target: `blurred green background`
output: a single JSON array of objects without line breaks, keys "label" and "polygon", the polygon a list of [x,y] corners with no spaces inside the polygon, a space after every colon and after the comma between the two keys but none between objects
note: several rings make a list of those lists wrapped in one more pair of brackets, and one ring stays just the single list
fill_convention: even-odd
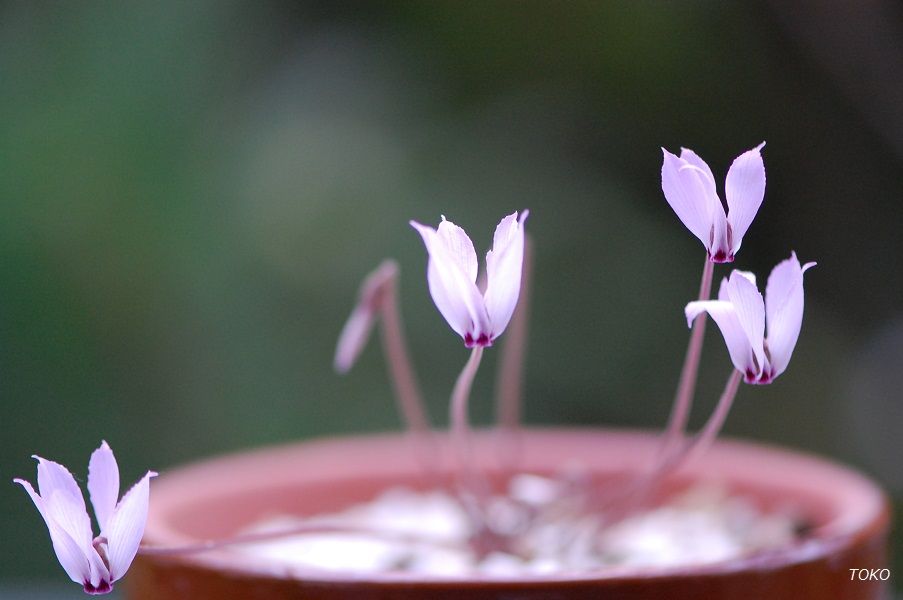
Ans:
[{"label": "blurred green background", "polygon": [[[407,219],[436,223],[441,213],[468,229],[482,254],[501,215],[529,206],[536,251],[536,289],[526,387],[526,419],[532,423],[662,427],[688,339],[682,308],[696,293],[704,251],[667,206],[660,189],[661,148],[692,147],[709,162],[720,184],[733,157],[766,139],[767,197],[734,265],[764,275],[792,249],[820,266],[807,275],[807,309],[802,335],[789,370],[771,387],[742,388],[726,433],[813,451],[861,467],[902,498],[903,270],[894,262],[903,255],[903,13],[896,3],[723,2],[204,2],[187,2],[8,2],[0,5],[0,483],[0,580],[20,585],[39,580],[65,582],[37,512],[11,478],[34,475],[33,452],[60,461],[84,477],[89,454],[104,437],[117,452],[125,480],[219,452],[298,439],[397,428],[398,420],[377,347],[370,347],[352,373],[341,379],[330,369],[334,344],[363,276],[384,257],[396,257],[402,268],[401,297],[409,338],[433,416],[443,424],[447,397],[467,353],[432,305],[425,283],[425,251]],[[709,328],[694,425],[707,415],[731,367],[716,328]],[[474,419],[489,422],[496,352],[490,352],[473,394]]]}]

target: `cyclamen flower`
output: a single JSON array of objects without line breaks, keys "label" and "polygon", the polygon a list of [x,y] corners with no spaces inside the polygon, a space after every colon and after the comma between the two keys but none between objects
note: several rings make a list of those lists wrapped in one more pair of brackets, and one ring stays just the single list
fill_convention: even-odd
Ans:
[{"label": "cyclamen flower", "polygon": [[334,360],[334,367],[338,372],[343,373],[347,372],[358,358],[368,339],[376,319],[385,289],[398,275],[398,266],[393,260],[386,260],[372,273],[362,283],[359,293],[358,302],[340,334]]},{"label": "cyclamen flower", "polygon": [[802,266],[793,252],[790,257],[777,265],[772,271],[768,279],[764,301],[756,286],[754,274],[733,270],[729,279],[723,279],[719,291],[718,300],[689,302],[684,310],[689,327],[700,312],[707,312],[719,326],[736,369],[743,373],[745,382],[752,384],[768,384],[786,369],[799,336],[804,306],[803,273],[817,263],[811,262]]},{"label": "cyclamen flower", "polygon": [[95,516],[100,527],[100,536],[93,537],[91,524],[82,493],[70,472],[62,465],[36,456],[39,494],[27,480],[15,479],[28,493],[46,523],[57,558],[68,575],[74,582],[82,584],[85,592],[94,595],[111,592],[114,582],[124,576],[135,556],[145,528],[149,497],[149,480],[158,474],[150,471],[117,502],[119,491],[119,472],[115,457],[105,441],[92,454],[89,462],[88,489]]},{"label": "cyclamen flower", "polygon": [[732,262],[745,234],[763,201],[765,185],[765,171],[760,151],[764,143],[740,155],[733,163],[728,172],[725,184],[725,193],[728,209],[727,214],[716,191],[715,180],[708,165],[690,149],[682,148],[679,158],[663,148],[662,188],[667,201],[683,223],[705,246],[711,260],[717,263]]},{"label": "cyclamen flower", "polygon": [[472,242],[463,229],[443,218],[437,230],[413,221],[409,222],[421,235],[429,255],[428,282],[431,295],[438,309],[453,330],[463,337],[466,347],[489,346],[507,327],[517,303],[520,291],[524,246],[524,222],[530,211],[524,210],[520,215],[516,212],[503,218],[495,230],[492,249],[486,255],[487,276],[485,293],[481,294],[476,284],[478,268],[478,261]]}]

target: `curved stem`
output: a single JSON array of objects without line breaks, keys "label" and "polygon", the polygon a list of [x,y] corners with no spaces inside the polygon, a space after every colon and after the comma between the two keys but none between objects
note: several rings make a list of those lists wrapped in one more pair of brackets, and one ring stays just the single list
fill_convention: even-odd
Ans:
[{"label": "curved stem", "polygon": [[380,304],[381,319],[380,324],[381,338],[392,385],[395,391],[399,409],[408,430],[418,447],[418,453],[427,470],[433,472],[438,466],[438,450],[432,435],[420,390],[406,346],[403,331],[402,320],[397,297],[397,277],[392,277],[384,286],[382,300]]},{"label": "curved stem", "polygon": [[[686,427],[692,405],[704,336],[707,314],[703,313],[696,318],[694,322],[668,424],[664,433],[661,452],[667,455],[682,438]],[[700,283],[698,300],[702,301],[710,299],[714,263],[706,256],[704,267]]]},{"label": "curved stem", "polygon": [[501,456],[503,466],[509,471],[516,470],[520,448],[520,425],[522,414],[523,376],[528,334],[529,309],[533,264],[533,242],[528,235],[525,240],[521,281],[518,303],[506,333],[506,339],[501,353],[497,377],[496,398],[497,419],[500,430]]},{"label": "curved stem", "polygon": [[732,405],[737,392],[742,375],[740,371],[734,370],[729,377],[724,390],[712,415],[692,441],[686,444],[676,456],[672,459],[663,476],[678,469],[683,463],[688,462],[705,451],[712,443],[720,432]]},{"label": "curved stem", "polygon": [[657,486],[685,463],[699,455],[710,446],[723,426],[737,392],[742,375],[739,371],[733,370],[713,412],[703,427],[691,441],[677,440],[675,444],[681,443],[677,449],[666,454],[659,452],[646,472],[640,475],[622,489],[617,491],[604,502],[610,519],[618,520],[631,513],[635,504],[650,496]]},{"label": "curved stem", "polygon": [[339,336],[334,359],[335,369],[340,373],[346,373],[354,364],[369,339],[373,324],[378,321],[380,325],[382,346],[390,381],[394,391],[399,412],[409,435],[417,444],[416,452],[427,472],[434,473],[438,467],[438,453],[405,341],[397,291],[399,275],[399,269],[395,260],[387,259],[366,276],[359,289],[357,303]]},{"label": "curved stem", "polygon": [[458,462],[459,482],[463,504],[471,519],[475,531],[481,531],[484,526],[484,521],[481,501],[487,493],[484,484],[479,478],[473,463],[473,443],[468,415],[468,402],[473,382],[480,365],[483,352],[483,346],[475,346],[453,389],[450,405],[450,423],[451,445]]},{"label": "curved stem", "polygon": [[468,401],[473,382],[481,361],[483,350],[483,346],[475,346],[464,368],[456,381],[451,398],[450,409],[451,439],[462,472],[467,473],[472,467],[472,456],[473,452],[470,426],[468,416]]}]

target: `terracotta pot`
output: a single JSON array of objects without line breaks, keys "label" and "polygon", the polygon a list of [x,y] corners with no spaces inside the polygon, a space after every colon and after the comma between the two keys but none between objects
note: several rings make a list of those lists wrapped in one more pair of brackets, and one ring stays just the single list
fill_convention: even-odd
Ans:
[{"label": "terracotta pot", "polygon": [[[201,599],[390,599],[595,599],[618,600],[637,599],[864,600],[884,597],[887,585],[880,581],[851,579],[851,569],[884,569],[890,510],[883,494],[873,482],[848,469],[808,455],[742,442],[722,441],[674,477],[674,485],[686,485],[695,480],[717,480],[754,499],[762,508],[792,505],[802,511],[813,527],[810,540],[760,556],[705,566],[611,575],[521,577],[509,580],[414,579],[399,575],[354,577],[297,571],[289,578],[278,565],[254,562],[243,555],[224,549],[198,554],[165,557],[139,554],[125,582],[130,600],[182,598]],[[417,461],[406,439],[397,435],[316,440],[210,460],[166,473],[153,482],[145,544],[168,546],[229,537],[257,519],[277,513],[305,515],[336,510],[370,498],[384,488],[398,484],[423,487]],[[656,446],[656,437],[648,433],[561,429],[526,431],[523,440],[523,464],[526,471],[549,474],[578,459],[600,483],[641,468]],[[480,433],[477,448],[490,471],[494,466],[490,436]]]}]

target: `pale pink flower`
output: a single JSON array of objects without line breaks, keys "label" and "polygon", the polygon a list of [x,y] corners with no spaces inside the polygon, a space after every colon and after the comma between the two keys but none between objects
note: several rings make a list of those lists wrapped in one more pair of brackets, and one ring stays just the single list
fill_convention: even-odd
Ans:
[{"label": "pale pink flower", "polygon": [[72,580],[82,585],[87,594],[103,594],[111,591],[114,582],[124,576],[136,554],[144,531],[147,516],[149,496],[149,480],[158,474],[150,471],[117,502],[119,494],[119,471],[114,455],[105,441],[92,453],[89,464],[88,489],[95,516],[100,528],[100,534],[94,538],[83,495],[71,473],[62,465],[36,456],[39,494],[27,480],[15,479],[28,493],[47,525],[55,553],[61,565]]},{"label": "pale pink flower", "polygon": [[768,279],[764,301],[756,286],[755,277],[750,273],[734,270],[728,279],[722,280],[717,300],[691,302],[684,308],[689,326],[701,312],[707,312],[719,326],[736,369],[743,373],[745,382],[753,384],[768,384],[786,369],[799,336],[804,306],[803,273],[817,263],[811,262],[802,266],[793,252],[790,257],[779,263],[772,271]]},{"label": "pale pink flower", "polygon": [[347,372],[356,361],[368,340],[385,294],[386,286],[391,285],[398,275],[398,266],[393,260],[385,260],[376,270],[369,274],[362,284],[359,291],[358,302],[340,334],[334,359],[334,368],[341,373]]},{"label": "pale pink flower", "polygon": [[472,241],[462,229],[443,217],[437,229],[414,222],[410,223],[421,235],[429,255],[428,282],[431,295],[438,309],[453,330],[463,337],[466,347],[489,346],[507,327],[519,298],[524,250],[524,222],[530,211],[524,210],[520,215],[516,212],[503,218],[495,230],[492,249],[486,254],[486,290],[482,295],[477,285],[478,260]]},{"label": "pale pink flower", "polygon": [[728,210],[726,214],[716,190],[715,180],[708,165],[690,149],[682,148],[679,157],[663,149],[662,188],[667,201],[683,223],[705,246],[711,260],[718,263],[732,262],[745,234],[763,201],[766,177],[760,150],[764,143],[740,155],[733,163],[728,172],[725,184],[725,193]]}]

